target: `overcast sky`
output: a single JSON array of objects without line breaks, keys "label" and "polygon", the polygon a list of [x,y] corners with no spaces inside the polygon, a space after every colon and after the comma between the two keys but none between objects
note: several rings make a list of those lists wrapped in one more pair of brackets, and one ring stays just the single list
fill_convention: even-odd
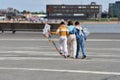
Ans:
[{"label": "overcast sky", "polygon": [[46,9],[46,4],[90,4],[92,2],[96,2],[98,4],[102,5],[102,11],[107,10],[108,10],[108,4],[111,3],[115,3],[115,1],[120,1],[120,0],[0,0],[0,9],[5,9],[9,7],[15,8],[16,9],[20,11],[26,10],[31,11],[38,11],[36,12],[44,11],[45,13]]}]

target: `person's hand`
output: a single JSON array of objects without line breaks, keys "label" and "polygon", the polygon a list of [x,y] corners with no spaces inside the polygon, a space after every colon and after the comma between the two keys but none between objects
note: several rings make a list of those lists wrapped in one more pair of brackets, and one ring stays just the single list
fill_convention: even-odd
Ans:
[{"label": "person's hand", "polygon": [[88,38],[84,38],[86,42],[87,39]]},{"label": "person's hand", "polygon": [[56,32],[51,32],[52,35],[56,34]]}]

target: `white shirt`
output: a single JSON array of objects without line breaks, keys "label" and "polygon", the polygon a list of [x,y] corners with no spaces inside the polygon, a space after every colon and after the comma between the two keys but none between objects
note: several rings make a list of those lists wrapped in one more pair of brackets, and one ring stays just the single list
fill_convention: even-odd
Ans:
[{"label": "white shirt", "polygon": [[51,26],[49,24],[45,24],[43,31],[43,34],[49,34],[50,28]]}]

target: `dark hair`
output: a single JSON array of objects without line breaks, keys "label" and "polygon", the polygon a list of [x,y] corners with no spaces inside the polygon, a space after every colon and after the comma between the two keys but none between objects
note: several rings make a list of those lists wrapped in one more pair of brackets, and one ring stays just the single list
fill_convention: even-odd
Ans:
[{"label": "dark hair", "polygon": [[75,25],[78,25],[81,24],[77,21],[76,20]]},{"label": "dark hair", "polygon": [[65,24],[63,21],[59,24],[61,25]]},{"label": "dark hair", "polygon": [[73,25],[73,22],[72,21],[68,21],[68,26]]}]

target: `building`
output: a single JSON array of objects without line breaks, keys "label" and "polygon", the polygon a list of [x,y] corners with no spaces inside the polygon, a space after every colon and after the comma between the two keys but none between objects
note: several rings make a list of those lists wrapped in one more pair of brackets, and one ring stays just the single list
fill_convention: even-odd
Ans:
[{"label": "building", "polygon": [[120,17],[120,1],[116,1],[115,3],[109,3],[109,15],[112,17]]},{"label": "building", "polygon": [[74,20],[78,20],[90,18],[100,18],[101,16],[102,10],[102,6],[101,5],[97,5],[95,2],[91,2],[91,4],[87,5],[47,5],[46,10],[47,14],[47,18],[50,19],[59,19],[70,20],[68,19]]}]

